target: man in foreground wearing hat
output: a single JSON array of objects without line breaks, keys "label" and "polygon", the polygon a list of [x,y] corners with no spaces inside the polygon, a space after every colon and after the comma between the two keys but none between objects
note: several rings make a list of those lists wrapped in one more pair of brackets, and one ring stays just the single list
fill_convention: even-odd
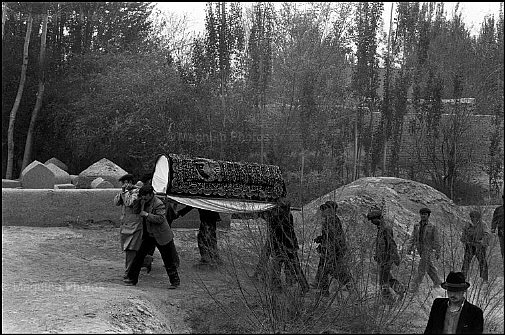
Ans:
[{"label": "man in foreground wearing hat", "polygon": [[375,253],[374,260],[378,263],[379,269],[379,282],[381,286],[381,295],[385,303],[393,303],[395,301],[391,293],[392,288],[398,296],[398,300],[402,300],[406,291],[405,287],[396,279],[392,276],[391,271],[393,263],[398,267],[400,264],[400,258],[397,250],[397,246],[395,242],[392,227],[386,223],[381,210],[373,208],[367,213],[367,219],[378,228],[375,244]]},{"label": "man in foreground wearing hat", "polygon": [[442,288],[446,290],[448,298],[436,298],[433,303],[430,313],[429,318],[424,334],[482,334],[484,321],[482,309],[468,302],[465,298],[465,294],[470,284],[465,281],[465,275],[461,272],[454,272],[450,271],[445,282],[441,284]]},{"label": "man in foreground wearing hat", "polygon": [[412,294],[417,292],[426,272],[427,272],[433,282],[435,288],[440,288],[441,281],[438,276],[436,267],[433,264],[433,250],[435,253],[434,257],[438,260],[440,257],[441,249],[441,245],[438,232],[436,226],[429,221],[431,210],[427,208],[421,208],[419,212],[421,217],[420,222],[415,224],[409,247],[406,253],[411,253],[416,246],[420,256],[420,260],[418,268],[418,272],[411,289]]}]

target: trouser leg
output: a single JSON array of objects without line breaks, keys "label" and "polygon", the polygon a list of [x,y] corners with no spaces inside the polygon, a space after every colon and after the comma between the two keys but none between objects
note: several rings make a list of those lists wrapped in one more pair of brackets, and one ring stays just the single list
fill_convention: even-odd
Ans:
[{"label": "trouser leg", "polygon": [[381,295],[386,298],[392,298],[391,292],[390,289],[390,281],[392,278],[390,271],[392,266],[388,264],[384,264],[379,266],[379,282],[381,289]]},{"label": "trouser leg", "polygon": [[125,250],[125,275],[127,275],[129,270],[130,270],[132,264],[137,253],[137,251],[135,250],[127,250],[129,249]]},{"label": "trouser leg", "polygon": [[324,257],[320,257],[319,260],[317,271],[315,276],[315,280],[314,282],[319,288],[322,277],[323,271],[324,271],[325,263],[326,262]]},{"label": "trouser leg", "polygon": [[413,284],[415,289],[418,288],[421,283],[426,272],[426,268],[427,266],[425,256],[421,254],[417,272],[415,279]]},{"label": "trouser leg", "polygon": [[206,223],[201,221],[199,231],[197,237],[198,246],[201,257],[201,261],[204,262],[210,262],[211,258],[210,259],[209,248],[209,231]]},{"label": "trouser leg", "polygon": [[464,256],[462,268],[461,272],[464,274],[465,278],[467,278],[468,271],[470,267],[471,262],[475,253],[474,247],[467,244],[465,244]]},{"label": "trouser leg", "polygon": [[292,252],[294,253],[289,252],[291,253],[288,253],[287,266],[290,267],[289,272],[290,270],[292,274],[294,274],[302,289],[302,290],[307,291],[309,290],[309,286],[306,278],[302,270],[298,256],[297,252]]},{"label": "trouser leg", "polygon": [[432,281],[434,285],[439,285],[442,283],[438,276],[437,269],[434,265],[432,261],[432,257],[431,252],[427,257],[427,272]]},{"label": "trouser leg", "polygon": [[488,279],[488,266],[486,256],[486,247],[482,246],[478,246],[476,252],[476,258],[478,259],[479,265],[480,277],[485,281],[489,280]]},{"label": "trouser leg", "polygon": [[127,276],[135,283],[137,283],[139,275],[143,262],[145,256],[152,246],[156,243],[153,237],[144,237],[144,238],[140,247],[136,254]]},{"label": "trouser leg", "polygon": [[502,261],[504,257],[504,232],[502,231],[498,231],[498,236],[500,247],[501,254],[502,256]]},{"label": "trouser leg", "polygon": [[177,269],[177,253],[174,242],[173,240],[168,243],[164,245],[157,245],[158,249],[160,252],[165,268],[171,284],[177,286],[180,284],[180,280]]},{"label": "trouser leg", "polygon": [[337,261],[337,268],[335,269],[336,273],[336,277],[341,285],[345,285],[349,288],[352,282],[352,276],[350,272],[350,270],[345,259],[340,259],[338,260]]},{"label": "trouser leg", "polygon": [[284,260],[282,256],[279,252],[273,252],[273,255],[271,265],[272,263],[271,270],[271,277],[272,285],[274,289],[280,289],[282,285],[281,284],[281,275],[282,265],[284,262]]},{"label": "trouser leg", "polygon": [[268,263],[268,259],[269,259],[271,253],[271,249],[269,240],[267,239],[260,252],[260,254],[258,262],[255,270],[254,275],[258,276],[259,275],[264,274],[264,270],[266,267]]},{"label": "trouser leg", "polygon": [[207,224],[208,228],[208,237],[209,255],[211,259],[212,260],[216,262],[220,262],[220,259],[218,251],[217,238],[217,223],[215,222],[210,222]]}]

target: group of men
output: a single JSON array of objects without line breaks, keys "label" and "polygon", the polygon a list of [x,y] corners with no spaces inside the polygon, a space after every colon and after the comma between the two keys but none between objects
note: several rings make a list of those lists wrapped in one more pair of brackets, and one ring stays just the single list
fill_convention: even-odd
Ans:
[{"label": "group of men", "polygon": [[[485,285],[488,280],[488,267],[486,259],[486,249],[489,243],[489,234],[486,230],[479,211],[470,211],[470,222],[464,227],[461,237],[465,250],[461,272],[450,272],[445,282],[440,280],[432,260],[441,258],[441,243],[437,227],[430,221],[431,209],[424,207],[419,210],[420,221],[415,224],[408,246],[407,253],[412,253],[416,248],[421,259],[410,292],[415,294],[427,272],[435,287],[447,290],[448,298],[438,298],[434,301],[425,333],[456,333],[469,330],[473,333],[483,333],[483,314],[480,308],[466,301],[464,294],[470,285],[465,279],[474,256],[478,259],[481,279]],[[265,274],[266,264],[271,261],[273,274],[272,281],[275,289],[281,289],[281,273],[283,264],[287,285],[298,283],[304,295],[311,287],[319,289],[322,296],[329,296],[330,277],[336,278],[338,284],[352,293],[356,290],[348,263],[349,258],[345,232],[337,213],[338,204],[333,201],[327,201],[320,206],[322,221],[321,234],[313,240],[319,244],[317,248],[320,257],[315,280],[310,286],[302,270],[298,254],[299,248],[289,202],[282,198],[274,208],[263,213],[262,217],[267,221],[268,237],[264,245],[253,277],[258,278]],[[114,204],[122,206],[121,233],[122,248],[126,255],[124,281],[126,285],[136,285],[142,265],[150,269],[154,247],[159,250],[171,284],[169,288],[176,288],[181,284],[177,269],[180,263],[171,227],[172,221],[186,214],[194,208],[188,206],[178,211],[170,202],[166,204],[156,196],[151,185],[134,184],[133,175],[128,174],[120,178],[122,189],[114,198]],[[400,260],[391,225],[387,223],[380,208],[372,207],[365,217],[377,228],[374,259],[378,266],[381,297],[386,304],[402,300],[408,288],[391,274],[393,264],[400,266]],[[202,264],[221,264],[217,249],[216,224],[220,219],[219,213],[198,209],[201,222],[197,240]],[[493,214],[491,232],[498,232],[501,252],[503,259],[503,203]]]},{"label": "group of men", "polygon": [[[148,181],[144,184],[140,181],[134,185],[134,175],[127,174],[118,179],[122,186],[121,190],[114,198],[114,204],[122,207],[120,234],[121,246],[125,254],[125,273],[122,279],[126,285],[136,285],[142,267],[146,267],[147,272],[151,272],[153,254],[156,247],[162,258],[170,283],[169,289],[176,289],[180,284],[180,278],[177,270],[180,264],[180,260],[174,242],[174,234],[170,226],[174,220],[187,214],[193,207],[187,206],[176,212],[176,206],[167,199],[166,203],[156,196],[153,188]],[[208,264],[222,263],[217,250],[216,224],[220,220],[219,213],[200,209],[200,227],[197,238],[201,257],[201,263]]]}]

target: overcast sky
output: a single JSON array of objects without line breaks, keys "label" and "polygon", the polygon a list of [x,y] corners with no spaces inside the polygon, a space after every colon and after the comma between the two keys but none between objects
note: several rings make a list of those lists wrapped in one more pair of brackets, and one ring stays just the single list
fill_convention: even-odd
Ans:
[{"label": "overcast sky", "polygon": [[[165,10],[180,14],[186,13],[188,16],[188,23],[191,30],[203,32],[205,28],[205,6],[206,2],[159,2],[157,7],[161,10]],[[484,17],[490,14],[494,14],[496,20],[499,14],[500,2],[461,2],[460,7],[464,21],[471,30],[472,34],[477,34]],[[386,28],[389,24],[389,16],[392,2],[385,2],[384,14],[383,16]],[[456,3],[457,2],[446,2],[445,7],[449,18],[452,17],[452,12]],[[243,7],[254,4],[252,2],[244,2]]]}]

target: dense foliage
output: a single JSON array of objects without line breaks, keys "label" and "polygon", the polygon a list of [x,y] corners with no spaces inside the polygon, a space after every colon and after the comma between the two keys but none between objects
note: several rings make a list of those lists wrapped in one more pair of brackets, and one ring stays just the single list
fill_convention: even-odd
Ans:
[{"label": "dense foliage", "polygon": [[[32,158],[41,161],[56,157],[68,165],[72,174],[77,174],[104,156],[138,177],[148,171],[156,154],[162,152],[180,153],[217,159],[259,162],[279,165],[285,173],[290,199],[302,203],[361,176],[384,175],[407,177],[431,183],[454,199],[470,179],[466,172],[473,157],[458,150],[468,138],[463,118],[448,124],[441,122],[442,99],[475,98],[478,114],[491,115],[493,119],[486,150],[489,158],[483,167],[494,190],[500,187],[503,170],[503,10],[485,19],[477,36],[472,36],[458,9],[448,15],[442,3],[403,2],[396,5],[391,30],[385,31],[382,19],[383,3],[253,3],[207,3],[204,34],[189,38],[182,23],[155,10],[153,3],[125,2],[30,3],[4,2],[2,12],[2,173],[6,176],[9,116],[18,90],[28,16],[34,17],[29,48],[26,82],[14,128],[14,179],[20,174],[24,146],[37,91],[42,13],[47,10],[46,90],[35,128]],[[431,164],[424,164],[419,155],[413,155],[410,162],[403,162],[401,149],[403,122],[408,108],[415,108],[424,127],[418,132],[425,135],[422,145]]]}]

